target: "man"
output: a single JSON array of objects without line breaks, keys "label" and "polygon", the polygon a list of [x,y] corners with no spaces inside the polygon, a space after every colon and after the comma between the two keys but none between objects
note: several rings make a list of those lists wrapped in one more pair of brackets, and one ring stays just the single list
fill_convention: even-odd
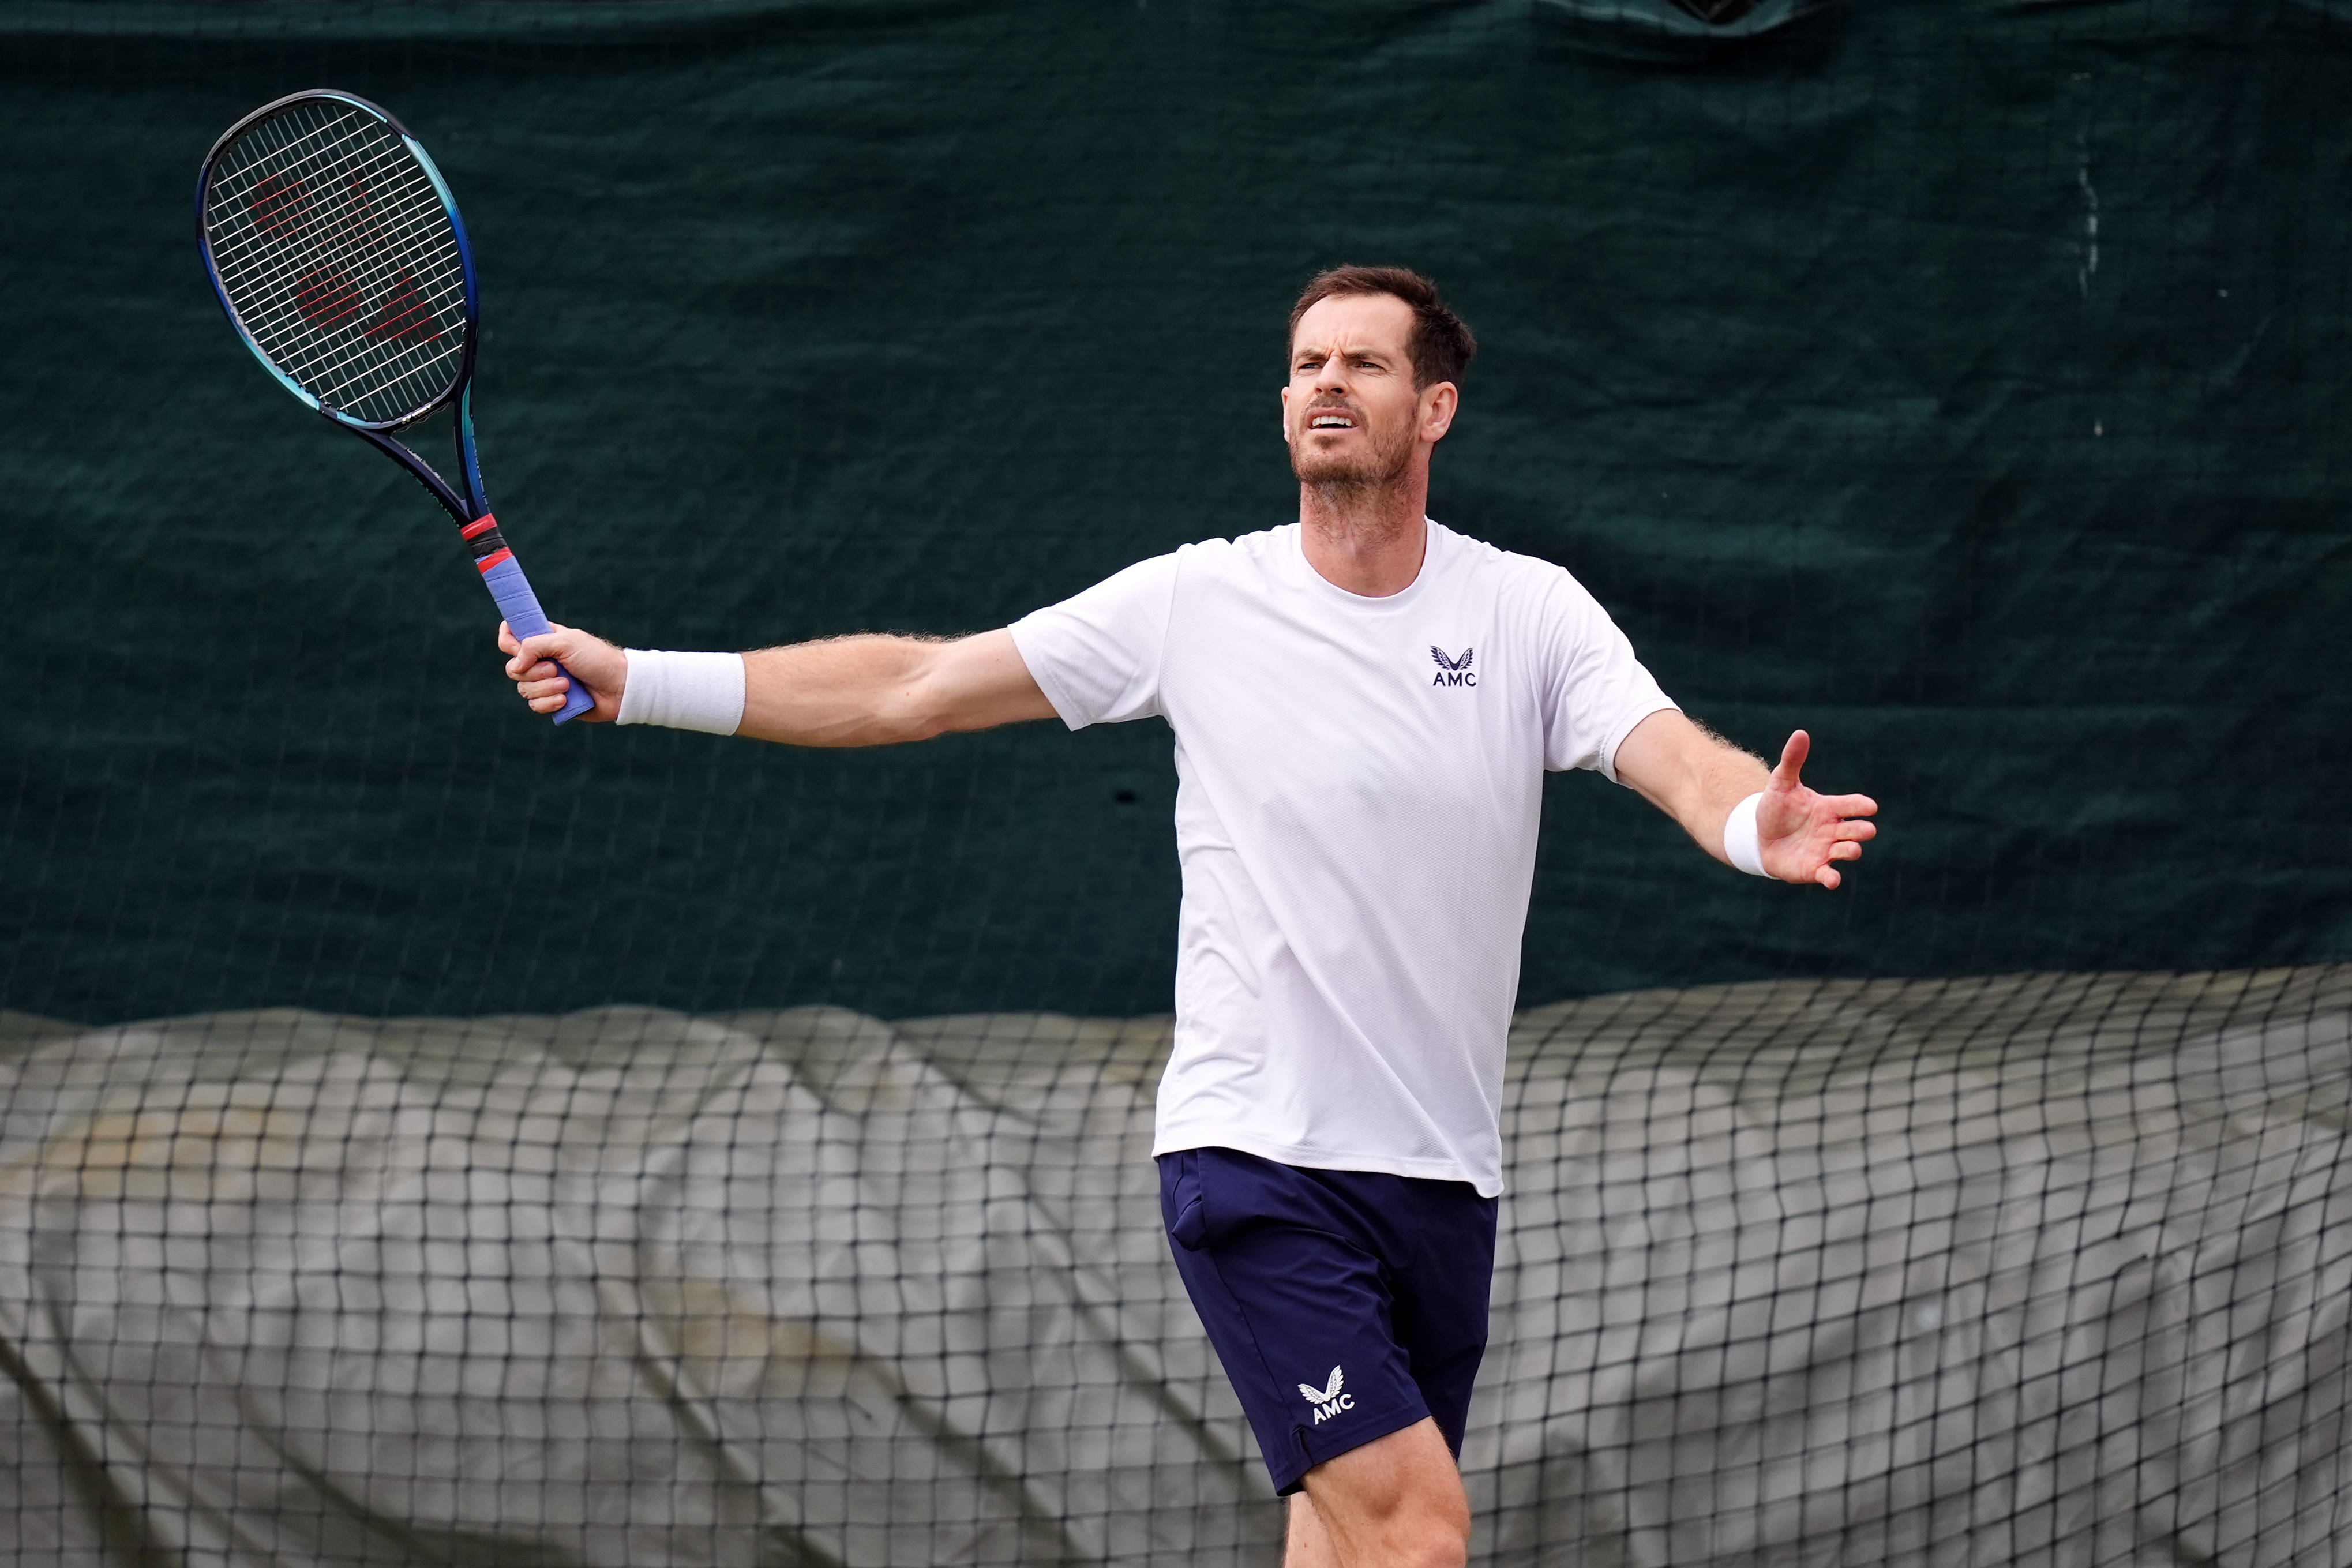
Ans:
[{"label": "man", "polygon": [[1320,274],[1295,307],[1281,425],[1299,484],[1299,522],[1149,560],[1007,628],[950,641],[865,635],[739,655],[627,651],[569,628],[501,646],[522,696],[541,713],[560,707],[568,669],[596,696],[593,719],[676,724],[802,745],[865,746],[1059,715],[1070,727],[1160,715],[1174,729],[1182,891],[1174,1045],[1159,1095],[1154,1149],[1174,1258],[1289,1507],[1289,1568],[1442,1568],[1465,1563],[1470,1517],[1455,1462],[1486,1332],[1500,1177],[1499,1096],[1546,769],[1593,768],[1641,792],[1718,859],[1760,875],[1832,889],[1874,831],[1865,796],[1820,796],[1799,782],[1808,737],[1796,731],[1774,770],[1696,726],[1665,698],[1602,610],[1563,569],[1473,542],[1425,518],[1430,459],[1454,420],[1474,340],[1425,279],[1403,269],[1346,267]]}]

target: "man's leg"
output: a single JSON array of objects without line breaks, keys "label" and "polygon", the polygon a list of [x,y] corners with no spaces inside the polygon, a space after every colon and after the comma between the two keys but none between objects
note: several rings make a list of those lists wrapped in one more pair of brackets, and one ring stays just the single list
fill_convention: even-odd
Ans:
[{"label": "man's leg", "polygon": [[1323,1530],[1309,1496],[1302,1490],[1288,1498],[1283,1568],[1339,1568],[1328,1533]]},{"label": "man's leg", "polygon": [[1464,1568],[1471,1521],[1457,1466],[1434,1421],[1426,1419],[1316,1465],[1304,1477],[1305,1491],[1291,1498],[1284,1568]]}]

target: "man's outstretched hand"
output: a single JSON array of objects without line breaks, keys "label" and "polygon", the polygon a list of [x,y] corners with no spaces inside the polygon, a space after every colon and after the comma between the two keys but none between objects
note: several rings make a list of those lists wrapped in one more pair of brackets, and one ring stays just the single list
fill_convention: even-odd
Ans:
[{"label": "man's outstretched hand", "polygon": [[1791,883],[1814,883],[1835,889],[1843,880],[1836,863],[1859,859],[1864,843],[1876,836],[1875,825],[1864,819],[1875,814],[1877,803],[1864,795],[1822,795],[1800,783],[1800,771],[1811,749],[1808,733],[1801,729],[1791,734],[1758,804],[1756,822],[1763,867],[1774,879]]},{"label": "man's outstretched hand", "polygon": [[579,717],[588,721],[609,721],[617,718],[627,674],[626,654],[619,647],[583,631],[556,625],[548,632],[518,641],[507,623],[500,621],[497,646],[509,657],[505,673],[517,683],[518,691],[535,713],[552,714],[562,708],[569,685],[566,670],[586,689],[594,700],[594,707]]}]

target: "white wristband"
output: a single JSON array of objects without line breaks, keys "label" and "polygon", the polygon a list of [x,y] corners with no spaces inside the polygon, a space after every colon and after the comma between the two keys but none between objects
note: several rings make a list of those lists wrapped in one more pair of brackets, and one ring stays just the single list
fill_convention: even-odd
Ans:
[{"label": "white wristband", "polygon": [[732,735],[741,722],[745,703],[746,677],[743,658],[737,653],[683,652],[626,648],[627,670],[617,722],[621,724],[652,724],[724,735]]},{"label": "white wristband", "polygon": [[1761,860],[1760,841],[1757,823],[1757,814],[1762,796],[1759,791],[1743,799],[1731,809],[1724,827],[1724,849],[1728,861],[1738,869],[1758,876],[1769,876]]}]

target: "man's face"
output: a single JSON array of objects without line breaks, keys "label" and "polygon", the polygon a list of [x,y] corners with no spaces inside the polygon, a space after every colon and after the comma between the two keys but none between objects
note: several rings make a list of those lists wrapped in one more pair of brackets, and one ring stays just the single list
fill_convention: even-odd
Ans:
[{"label": "man's face", "polygon": [[[1289,380],[1283,392],[1284,431],[1296,476],[1307,484],[1377,485],[1392,481],[1406,470],[1421,436],[1440,437],[1452,410],[1450,383],[1417,394],[1407,347],[1414,319],[1411,306],[1391,295],[1341,295],[1320,300],[1302,316],[1293,338]],[[1440,401],[1445,405],[1433,429],[1427,427]]]}]

